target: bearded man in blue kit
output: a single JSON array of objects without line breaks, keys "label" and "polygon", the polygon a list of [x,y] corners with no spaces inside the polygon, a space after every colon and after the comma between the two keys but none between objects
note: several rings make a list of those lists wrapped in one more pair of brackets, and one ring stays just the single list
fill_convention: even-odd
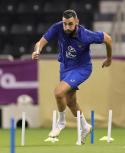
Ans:
[{"label": "bearded man in blue kit", "polygon": [[76,98],[76,94],[79,85],[87,80],[91,74],[92,70],[92,66],[90,52],[90,45],[95,43],[96,44],[100,44],[104,43],[106,47],[107,59],[103,62],[102,67],[107,67],[111,65],[112,57],[112,40],[110,36],[106,33],[104,32],[94,32],[87,29],[80,25],[79,24],[79,20],[75,11],[73,10],[67,10],[63,12],[63,14],[62,21],[56,23],[52,25],[39,41],[36,43],[34,51],[32,54],[32,59],[36,60],[39,59],[39,56],[44,46],[53,39],[56,38],[58,42],[58,46],[59,52],[58,60],[60,63],[60,81],[57,87],[55,88],[54,93],[58,108],[59,114],[58,120],[57,122],[57,126],[55,130],[50,132],[49,135],[51,137],[56,137],[60,135],[61,130],[65,128],[66,121],[65,118],[65,110],[67,105],[75,117],[77,116],[77,111],[80,110],[81,115],[80,119],[82,131],[81,138],[82,143],[84,143],[87,135],[91,132],[91,126],[86,120],[82,111],[82,110],[77,102]]}]

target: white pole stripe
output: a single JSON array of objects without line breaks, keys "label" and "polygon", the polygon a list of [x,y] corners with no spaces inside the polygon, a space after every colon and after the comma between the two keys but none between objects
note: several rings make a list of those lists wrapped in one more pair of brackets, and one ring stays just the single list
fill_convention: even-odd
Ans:
[{"label": "white pole stripe", "polygon": [[77,140],[77,144],[80,145],[81,145],[81,130],[80,117],[80,111],[77,111],[77,136],[78,136]]},{"label": "white pole stripe", "polygon": [[25,120],[26,116],[25,112],[22,112],[22,128],[21,141],[21,145],[24,146],[25,142]]},{"label": "white pole stripe", "polygon": [[55,130],[56,128],[56,110],[54,110],[53,113],[53,119],[52,126],[52,130]]},{"label": "white pole stripe", "polygon": [[107,138],[107,142],[110,143],[111,135],[112,122],[112,110],[109,110],[108,125],[108,129]]}]

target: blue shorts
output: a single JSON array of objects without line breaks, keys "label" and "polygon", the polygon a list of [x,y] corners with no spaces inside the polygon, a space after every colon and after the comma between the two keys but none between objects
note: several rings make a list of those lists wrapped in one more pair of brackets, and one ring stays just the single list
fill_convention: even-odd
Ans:
[{"label": "blue shorts", "polygon": [[62,81],[62,80],[69,84],[71,87],[72,88],[76,90],[78,90],[78,86],[86,80],[88,79],[92,71],[92,65],[88,65],[84,67],[79,67],[68,71],[62,72],[60,72],[60,81]]}]

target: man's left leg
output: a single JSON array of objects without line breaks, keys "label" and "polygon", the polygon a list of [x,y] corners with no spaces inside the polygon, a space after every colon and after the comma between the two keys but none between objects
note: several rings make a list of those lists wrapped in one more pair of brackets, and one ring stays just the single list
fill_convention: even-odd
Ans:
[{"label": "man's left leg", "polygon": [[66,97],[67,105],[75,117],[77,117],[77,112],[79,109],[81,114],[80,119],[82,131],[82,134],[81,137],[82,135],[81,139],[82,143],[84,143],[87,136],[90,132],[91,130],[91,125],[87,123],[86,119],[85,118],[79,105],[77,102],[76,97],[76,90],[71,90],[73,91],[69,91],[66,95]]},{"label": "man's left leg", "polygon": [[79,109],[82,114],[82,112],[81,107],[80,109],[78,102],[77,104],[76,95],[76,90],[73,90],[73,89],[67,93],[65,97],[66,97],[67,106],[68,106],[72,113],[76,118],[77,114],[77,112]]},{"label": "man's left leg", "polygon": [[71,111],[75,118],[76,116],[77,118],[77,111],[80,110],[81,118],[81,125],[84,129],[86,127],[87,123],[87,122],[82,112],[82,110],[77,102],[76,94],[76,90],[71,90],[73,91],[69,91],[66,95],[66,99],[67,105]]}]

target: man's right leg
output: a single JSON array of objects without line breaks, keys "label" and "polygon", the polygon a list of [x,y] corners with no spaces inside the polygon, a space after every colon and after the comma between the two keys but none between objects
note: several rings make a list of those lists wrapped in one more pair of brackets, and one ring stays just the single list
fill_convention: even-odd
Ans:
[{"label": "man's right leg", "polygon": [[61,130],[65,128],[66,121],[65,118],[65,111],[67,103],[66,98],[67,91],[68,93],[71,89],[71,88],[66,82],[62,81],[61,81],[57,87],[55,89],[54,93],[56,100],[59,113],[59,115],[57,123],[57,127],[53,132],[52,130],[49,134],[50,137],[57,137],[60,133]]}]

